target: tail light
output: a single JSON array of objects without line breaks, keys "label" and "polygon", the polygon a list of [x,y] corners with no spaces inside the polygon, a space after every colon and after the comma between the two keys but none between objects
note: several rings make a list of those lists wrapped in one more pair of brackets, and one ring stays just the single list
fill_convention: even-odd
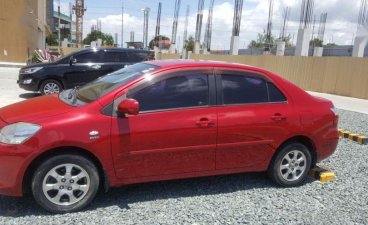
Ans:
[{"label": "tail light", "polygon": [[335,107],[333,105],[330,109],[332,112],[334,116],[333,123],[334,126],[337,126],[338,124],[338,117],[339,119],[338,113]]}]

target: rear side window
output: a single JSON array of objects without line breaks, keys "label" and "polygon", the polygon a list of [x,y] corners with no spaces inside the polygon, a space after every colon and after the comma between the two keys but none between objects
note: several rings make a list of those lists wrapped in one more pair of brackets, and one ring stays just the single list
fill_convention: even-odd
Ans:
[{"label": "rear side window", "polygon": [[259,103],[268,102],[267,83],[263,79],[255,77],[244,76],[238,75],[221,75],[221,81],[223,92],[223,100],[224,104],[238,104],[255,103]]},{"label": "rear side window", "polygon": [[256,103],[279,102],[284,102],[288,100],[283,93],[271,82],[266,81],[262,77],[249,75],[237,75],[227,74],[225,75],[221,75],[222,94],[223,104],[227,105],[236,104],[249,104]]},{"label": "rear side window", "polygon": [[268,87],[270,102],[283,102],[287,101],[286,97],[285,96],[273,83],[269,82],[267,83]]},{"label": "rear side window", "polygon": [[128,98],[136,99],[140,105],[140,111],[149,111],[179,108],[197,107],[209,105],[209,96],[208,75],[184,75],[182,76],[178,76],[172,77],[159,81],[153,83],[148,86],[134,90],[130,93],[128,93]]},{"label": "rear side window", "polygon": [[138,62],[147,61],[148,59],[148,52],[129,52],[129,62],[136,63],[134,62]]},{"label": "rear side window", "polygon": [[128,62],[128,56],[126,52],[105,52],[104,54],[103,61],[106,62],[115,63],[124,62]]}]

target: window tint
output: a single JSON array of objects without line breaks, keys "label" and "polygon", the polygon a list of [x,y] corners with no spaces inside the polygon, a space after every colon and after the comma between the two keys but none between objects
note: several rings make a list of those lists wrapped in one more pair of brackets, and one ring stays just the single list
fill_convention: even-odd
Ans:
[{"label": "window tint", "polygon": [[133,62],[132,63],[136,62],[140,62],[148,60],[148,53],[146,52],[129,52],[129,62]]},{"label": "window tint", "polygon": [[267,85],[263,79],[254,77],[235,75],[221,75],[222,82],[223,94],[223,100],[224,104],[234,104],[253,103],[257,103],[268,102],[268,98]]},{"label": "window tint", "polygon": [[268,87],[270,102],[282,102],[287,101],[286,97],[283,94],[273,83],[268,82]]},{"label": "window tint", "polygon": [[185,76],[179,76],[173,77],[163,80],[156,82],[139,90],[134,91],[128,94],[128,98],[133,98],[137,100],[140,104],[140,111],[146,111],[167,109],[191,107],[205,106],[208,105],[209,98],[208,75],[187,75]]},{"label": "window tint", "polygon": [[101,62],[100,57],[100,52],[91,52],[83,54],[82,54],[75,56],[75,57],[77,61],[77,63],[96,63]]},{"label": "window tint", "polygon": [[103,61],[106,62],[117,62],[115,63],[122,62],[127,62],[128,60],[128,56],[126,52],[105,52],[104,55]]}]

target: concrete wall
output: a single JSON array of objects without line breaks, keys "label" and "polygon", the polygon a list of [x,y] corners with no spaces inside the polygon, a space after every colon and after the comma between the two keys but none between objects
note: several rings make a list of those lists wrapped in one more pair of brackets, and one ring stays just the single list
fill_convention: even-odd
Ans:
[{"label": "concrete wall", "polygon": [[[337,57],[288,57],[266,56],[242,56],[220,55],[193,55],[190,57],[194,59],[211,60],[241,63],[263,68],[276,73],[284,77],[306,90],[314,91],[318,92],[335,94],[345,96],[368,99],[368,58]],[[176,58],[176,55],[172,56],[171,58],[169,54],[162,57],[166,59]]]},{"label": "concrete wall", "polygon": [[0,18],[0,61],[7,62],[25,62],[28,57],[32,55],[34,50],[38,47],[44,47],[44,40],[43,40],[46,36],[47,29],[45,28],[46,24],[46,16],[45,12],[46,8],[45,0],[0,0],[0,11],[1,9]]}]

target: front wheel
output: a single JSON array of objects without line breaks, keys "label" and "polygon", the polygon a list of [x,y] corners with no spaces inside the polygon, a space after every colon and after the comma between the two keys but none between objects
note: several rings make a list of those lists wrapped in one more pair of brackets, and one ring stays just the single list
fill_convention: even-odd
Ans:
[{"label": "front wheel", "polygon": [[34,174],[32,181],[32,192],[35,199],[38,204],[49,212],[58,213],[64,213],[77,211],[88,205],[93,199],[98,191],[99,183],[99,177],[97,168],[92,162],[83,156],[75,155],[60,155],[48,159],[38,167]]},{"label": "front wheel", "polygon": [[303,183],[306,178],[311,166],[312,158],[310,152],[306,146],[300,143],[290,143],[283,146],[281,150],[276,154],[268,170],[268,174],[273,181],[282,186],[289,187],[297,186]]},{"label": "front wheel", "polygon": [[63,87],[61,83],[59,81],[55,80],[47,80],[43,82],[42,83],[40,87],[40,91],[42,95],[47,95],[60,93],[63,89]]}]

